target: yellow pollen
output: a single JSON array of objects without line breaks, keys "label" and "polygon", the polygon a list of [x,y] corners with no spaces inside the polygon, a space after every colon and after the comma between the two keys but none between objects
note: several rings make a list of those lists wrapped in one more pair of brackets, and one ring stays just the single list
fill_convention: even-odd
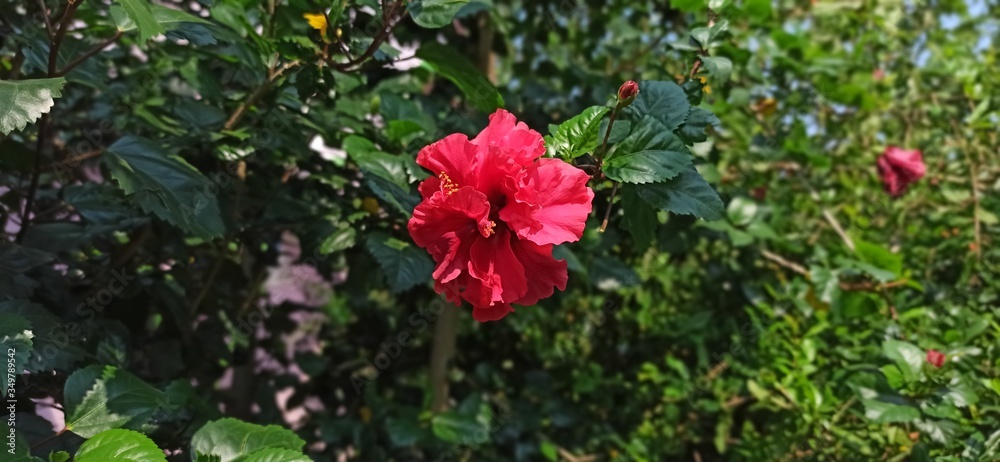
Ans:
[{"label": "yellow pollen", "polygon": [[490,221],[488,225],[487,225],[485,229],[486,233],[486,237],[488,237],[496,233],[494,229],[496,225],[495,221]]},{"label": "yellow pollen", "polygon": [[459,186],[455,184],[445,172],[441,172],[439,175],[439,179],[441,180],[441,187],[443,191],[445,191],[446,195],[451,195],[459,189]]}]

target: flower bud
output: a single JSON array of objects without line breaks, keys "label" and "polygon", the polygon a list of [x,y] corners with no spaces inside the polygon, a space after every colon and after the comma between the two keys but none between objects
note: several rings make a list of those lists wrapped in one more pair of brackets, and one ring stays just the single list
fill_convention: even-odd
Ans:
[{"label": "flower bud", "polygon": [[927,351],[926,356],[927,362],[938,368],[942,367],[947,357],[942,352],[932,349]]},{"label": "flower bud", "polygon": [[632,103],[639,91],[638,85],[635,81],[629,80],[622,84],[618,91],[618,105],[620,109],[626,107]]}]

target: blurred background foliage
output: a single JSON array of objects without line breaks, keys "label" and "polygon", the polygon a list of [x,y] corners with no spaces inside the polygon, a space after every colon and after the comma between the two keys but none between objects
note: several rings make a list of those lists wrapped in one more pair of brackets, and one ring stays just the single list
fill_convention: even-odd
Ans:
[{"label": "blurred background foliage", "polygon": [[[191,460],[213,431],[251,432],[222,416],[292,429],[302,440],[283,434],[313,460],[1000,461],[999,251],[992,245],[1000,226],[997,72],[1000,6],[994,0],[682,0],[673,2],[555,1],[196,0],[192,2],[0,0],[0,98],[26,90],[15,83],[37,79],[56,98],[49,114],[29,116],[0,134],[0,212],[6,238],[0,252],[0,333],[26,371],[17,381],[18,437],[38,457],[63,449],[83,460],[81,442],[107,428],[138,429],[175,460]],[[655,227],[632,226],[626,190],[606,233],[598,233],[612,183],[596,184],[595,210],[582,241],[556,250],[571,268],[568,290],[493,323],[475,324],[465,307],[456,319],[431,288],[431,259],[408,238],[405,223],[418,199],[413,184],[428,175],[413,162],[418,149],[452,132],[477,133],[500,104],[541,133],[595,105],[609,104],[622,81],[675,81],[686,90],[692,103],[717,115],[710,138],[693,146],[697,167],[727,204],[725,218],[711,222],[660,212]],[[884,193],[874,162],[887,146],[922,150],[928,175],[897,200]],[[100,405],[84,397],[104,389],[124,391]],[[924,359],[932,348],[948,358],[940,369]]]}]

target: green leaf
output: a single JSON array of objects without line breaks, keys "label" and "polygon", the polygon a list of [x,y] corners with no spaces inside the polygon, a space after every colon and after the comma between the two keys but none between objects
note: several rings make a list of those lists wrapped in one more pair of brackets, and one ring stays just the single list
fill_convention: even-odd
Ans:
[{"label": "green leaf", "polygon": [[408,243],[397,240],[382,232],[374,232],[369,235],[366,242],[366,246],[369,251],[377,260],[388,280],[391,290],[396,293],[404,291],[422,282],[430,280],[435,265],[425,250]]},{"label": "green leaf", "polygon": [[375,175],[404,188],[408,187],[409,181],[406,163],[402,157],[379,151],[375,145],[368,139],[355,135],[351,135],[344,140],[343,147],[350,159],[355,162],[366,175]]},{"label": "green leaf", "polygon": [[857,256],[861,261],[872,265],[876,267],[893,273],[894,275],[899,276],[902,272],[902,255],[893,253],[886,249],[878,245],[858,240],[854,240]]},{"label": "green leaf", "polygon": [[0,266],[1,274],[6,274],[23,273],[53,260],[54,255],[34,249],[4,241],[0,243]]},{"label": "green leaf", "polygon": [[76,371],[67,379],[64,390],[66,405],[66,428],[83,437],[89,438],[107,430],[123,427],[138,428],[145,423],[166,404],[163,393],[129,372],[110,366],[103,367],[94,365]]},{"label": "green leaf", "polygon": [[546,143],[548,147],[552,148],[558,156],[566,160],[572,159],[594,151],[600,143],[603,135],[600,130],[602,119],[608,112],[609,108],[602,106],[591,106],[576,116],[558,125],[551,125],[549,138]]},{"label": "green leaf", "polygon": [[984,451],[982,460],[994,460],[1000,456],[1000,429],[991,434],[984,444]]},{"label": "green leaf", "polygon": [[648,115],[658,120],[671,132],[681,125],[687,117],[690,108],[690,104],[684,90],[674,82],[664,81],[644,81],[639,83],[639,92],[635,100],[626,110],[631,119],[637,121]]},{"label": "green leaf", "polygon": [[146,462],[167,461],[164,452],[150,439],[144,435],[135,431],[120,429],[111,429],[97,434],[81,445],[75,456],[75,462],[105,462],[109,461],[122,462]]},{"label": "green leaf", "polygon": [[861,401],[865,408],[865,417],[877,423],[884,423],[897,422],[901,423],[910,422],[920,418],[920,411],[915,407],[910,405],[900,397],[880,394],[873,390],[861,387],[858,388],[862,398]]},{"label": "green leaf", "polygon": [[273,448],[268,448],[254,452],[247,456],[236,459],[239,462],[314,462],[310,458],[306,456],[300,451],[294,451],[289,449]]},{"label": "green leaf", "polygon": [[415,23],[422,27],[429,28],[441,28],[451,23],[457,13],[470,2],[468,0],[417,0],[409,4],[410,14]]},{"label": "green leaf", "polygon": [[[157,35],[164,33],[165,29],[160,24],[154,16],[148,0],[115,0],[116,3],[120,4],[123,10],[136,26],[138,28],[140,36],[140,42],[144,42]],[[121,20],[116,21],[121,24]]]},{"label": "green leaf", "polygon": [[[16,300],[0,303],[0,313],[20,315],[30,323],[32,336],[31,340],[33,353],[26,358],[25,369],[31,372],[49,371],[55,369],[70,370],[76,361],[82,358],[85,353],[74,338],[67,339],[66,330],[73,328],[80,328],[79,324],[60,320],[41,305],[23,300]],[[89,307],[87,311],[94,312]]]},{"label": "green leaf", "polygon": [[[192,23],[206,25],[213,24],[201,18],[180,10],[163,6],[156,4],[149,5],[149,8],[153,19],[167,31],[176,29],[184,23]],[[115,4],[111,6],[111,14],[116,24],[117,29],[124,32],[130,31],[137,28],[136,24],[131,15],[126,12],[122,5]]]},{"label": "green leaf", "polygon": [[682,140],[664,127],[662,123],[651,117],[647,116],[640,121],[629,136],[625,138],[605,160],[604,171],[607,177],[620,182],[641,184],[658,182],[675,177],[691,165],[691,155]]},{"label": "green leaf", "polygon": [[321,255],[328,255],[332,253],[345,250],[354,246],[355,242],[356,233],[355,229],[345,224],[328,236],[320,245],[318,249]]},{"label": "green leaf", "polygon": [[907,382],[919,380],[922,376],[922,366],[925,360],[926,353],[916,346],[907,342],[892,340],[888,340],[883,343],[883,353],[899,368]]},{"label": "green leaf", "polygon": [[704,68],[708,70],[710,76],[718,82],[726,82],[729,80],[732,69],[732,63],[728,58],[722,57],[713,57],[705,56],[701,58]]},{"label": "green leaf", "polygon": [[628,230],[634,240],[637,249],[646,249],[650,246],[658,223],[656,210],[648,203],[640,198],[638,192],[639,186],[629,185],[622,185],[622,202],[623,214],[622,227]]},{"label": "green leaf", "polygon": [[424,113],[414,101],[404,98],[398,94],[383,89],[379,94],[379,110],[387,122],[386,133],[389,139],[393,141],[403,140],[415,133],[421,133],[431,134],[435,132],[436,126],[433,118]]},{"label": "green leaf", "polygon": [[[12,367],[15,370],[7,372],[19,375],[26,369],[26,365],[31,354],[33,343],[32,339],[33,335],[30,321],[19,314],[5,313],[0,313],[0,351],[3,351],[7,358],[8,369]],[[14,399],[14,394],[7,387],[13,384],[4,379],[4,387],[3,399]]]},{"label": "green leaf", "polygon": [[542,441],[540,444],[540,451],[543,456],[547,461],[554,462],[558,461],[558,447],[554,444],[548,441]]},{"label": "green leaf", "polygon": [[625,264],[619,260],[611,257],[604,257],[594,259],[588,271],[591,284],[601,290],[608,291],[613,291],[623,287],[634,286],[640,283],[638,276],[633,268]]},{"label": "green leaf", "polygon": [[910,462],[933,462],[929,455],[926,443],[921,442],[914,445],[910,452]]},{"label": "green leaf", "polygon": [[43,114],[48,113],[54,103],[54,99],[61,96],[61,90],[65,83],[65,78],[38,79],[11,81],[0,81],[0,133],[6,135],[15,130],[23,130],[27,124],[35,122]]},{"label": "green leaf", "polygon": [[678,214],[685,214],[708,220],[718,220],[724,217],[724,205],[715,190],[703,179],[692,166],[683,171],[676,177],[665,182],[642,186],[638,188],[639,196],[653,207]]},{"label": "green leaf", "polygon": [[503,107],[504,102],[498,91],[486,77],[464,56],[453,47],[442,45],[435,42],[424,42],[416,54],[430,70],[446,78],[456,84],[471,105],[482,112],[492,112],[498,108]]},{"label": "green leaf", "polygon": [[696,107],[692,107],[683,125],[677,129],[677,133],[685,143],[690,144],[707,141],[707,136],[706,131],[709,126],[713,126],[721,124],[720,120],[712,113],[704,109]]},{"label": "green leaf", "polygon": [[220,186],[213,183],[196,169],[178,156],[165,153],[151,141],[126,135],[107,149],[102,159],[113,177],[126,195],[147,213],[151,213],[194,235],[204,238],[210,238],[222,235],[225,229],[218,201]]},{"label": "green leaf", "polygon": [[772,2],[769,0],[747,0],[743,2],[743,9],[752,19],[761,20],[768,18],[772,13]]},{"label": "green leaf", "polygon": [[960,408],[976,404],[979,400],[979,396],[974,387],[963,381],[959,380],[950,385],[947,392],[942,398]]},{"label": "green leaf", "polygon": [[418,443],[425,433],[425,429],[420,426],[416,418],[393,418],[391,417],[386,420],[386,429],[393,446],[400,447],[410,446]]},{"label": "green leaf", "polygon": [[462,414],[452,411],[435,415],[431,421],[433,434],[442,440],[450,443],[471,444],[483,444],[489,440],[489,428],[479,419],[474,415]]},{"label": "green leaf", "polygon": [[69,461],[71,457],[69,453],[65,451],[58,451],[50,453],[49,458],[49,462],[65,462]]},{"label": "green leaf", "polygon": [[219,456],[221,462],[238,461],[242,457],[247,456],[262,449],[273,448],[301,451],[306,442],[298,437],[294,432],[274,425],[262,426],[253,424],[230,418],[224,418],[206,424],[195,433],[191,441],[191,450],[196,454]]},{"label": "green leaf", "polygon": [[889,386],[895,389],[899,389],[905,386],[906,381],[899,367],[895,365],[886,365],[881,368],[881,370],[886,379]]},{"label": "green leaf", "polygon": [[378,176],[371,176],[366,178],[369,189],[381,199],[390,204],[407,216],[411,215],[413,210],[420,201],[420,197],[410,191],[409,187],[402,187],[391,181]]}]

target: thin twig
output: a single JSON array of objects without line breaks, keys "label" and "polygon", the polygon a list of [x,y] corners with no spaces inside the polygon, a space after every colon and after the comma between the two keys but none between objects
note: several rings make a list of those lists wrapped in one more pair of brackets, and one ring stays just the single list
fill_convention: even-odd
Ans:
[{"label": "thin twig", "polygon": [[767,250],[761,250],[761,255],[765,258],[779,265],[808,278],[810,274],[807,269],[797,263],[791,262],[780,256]]},{"label": "thin twig", "polygon": [[568,462],[592,462],[596,460],[596,456],[592,455],[576,456],[566,449],[560,446],[557,446],[557,451],[560,457],[564,458]]},{"label": "thin twig", "polygon": [[213,287],[215,280],[225,260],[225,255],[219,255],[209,273],[207,278],[204,283],[202,288],[192,302],[189,312],[192,317],[196,315],[199,307],[210,289]]},{"label": "thin twig", "polygon": [[969,162],[971,195],[973,202],[973,224],[975,252],[978,261],[982,261],[982,246],[981,229],[980,206],[980,199],[978,189],[978,166],[972,154],[969,150],[968,144],[961,135],[960,130],[956,122],[952,119],[951,123],[956,136],[959,141],[959,147],[965,154]]},{"label": "thin twig", "polygon": [[847,247],[853,252],[855,251],[855,245],[852,239],[846,234],[844,230],[836,219],[828,209],[824,208],[822,212],[825,218],[828,222],[834,229],[844,242]]},{"label": "thin twig", "polygon": [[[41,159],[47,133],[51,111],[43,115],[39,121],[38,127],[34,168],[29,189],[21,219],[20,227],[16,239],[16,243],[21,243],[30,224],[30,214],[35,202],[42,167]],[[81,2],[71,1],[64,11],[57,30],[50,43],[47,77],[55,77],[58,52],[71,20]]]},{"label": "thin twig", "polygon": [[402,1],[395,1],[387,8],[383,7],[382,26],[367,49],[360,55],[343,63],[337,63],[327,59],[328,64],[333,68],[342,72],[350,70],[356,66],[363,63],[369,58],[374,55],[384,41],[391,35],[392,31],[402,20],[409,13],[405,9],[399,16],[394,18],[397,9],[402,5]]},{"label": "thin twig", "polygon": [[55,76],[63,76],[82,63],[91,57],[99,53],[112,44],[118,41],[123,35],[123,31],[117,31],[114,35],[68,63],[63,69],[55,73]]},{"label": "thin twig", "polygon": [[886,283],[877,284],[867,281],[854,283],[846,282],[840,282],[839,285],[842,290],[849,291],[860,291],[879,292],[885,289],[903,286],[909,283],[909,279],[904,278]]},{"label": "thin twig", "polygon": [[619,187],[619,182],[615,181],[613,186],[604,218],[600,227],[599,232],[603,233],[606,230],[613,207],[613,202],[617,191]]},{"label": "thin twig", "polygon": [[52,440],[57,438],[68,431],[68,428],[64,427],[64,428],[44,439],[30,446],[30,449],[35,449],[40,446]]},{"label": "thin twig", "polygon": [[44,23],[46,27],[46,32],[51,43],[55,37],[55,32],[52,25],[50,20],[47,6],[45,4],[44,0],[38,0],[38,3],[41,8]]},{"label": "thin twig", "polygon": [[279,68],[275,69],[270,69],[268,79],[254,90],[243,103],[242,102],[228,119],[224,125],[224,130],[231,130],[246,113],[248,109],[267,93],[274,81],[278,79],[284,72],[300,64],[300,61],[291,61],[284,64]]},{"label": "thin twig", "polygon": [[76,10],[83,1],[71,1],[65,9],[54,38],[51,40],[48,64],[48,77],[54,77],[56,73],[57,61],[58,53],[72,18]]},{"label": "thin twig", "polygon": [[597,154],[596,159],[598,167],[602,169],[602,162],[607,150],[607,146],[611,132],[617,116],[618,110],[618,106],[616,105],[611,114],[607,130],[604,137],[602,142],[601,149]]},{"label": "thin twig", "polygon": [[92,150],[64,160],[52,163],[42,169],[44,171],[48,171],[53,170],[65,165],[75,166],[84,161],[93,158],[98,157],[105,152],[105,149]]},{"label": "thin twig", "polygon": [[23,211],[21,217],[19,230],[16,237],[16,243],[21,244],[30,224],[31,217],[30,213],[34,205],[41,173],[41,161],[42,153],[47,135],[47,129],[49,121],[49,114],[43,114],[39,120],[36,144],[35,162],[28,193]]}]

